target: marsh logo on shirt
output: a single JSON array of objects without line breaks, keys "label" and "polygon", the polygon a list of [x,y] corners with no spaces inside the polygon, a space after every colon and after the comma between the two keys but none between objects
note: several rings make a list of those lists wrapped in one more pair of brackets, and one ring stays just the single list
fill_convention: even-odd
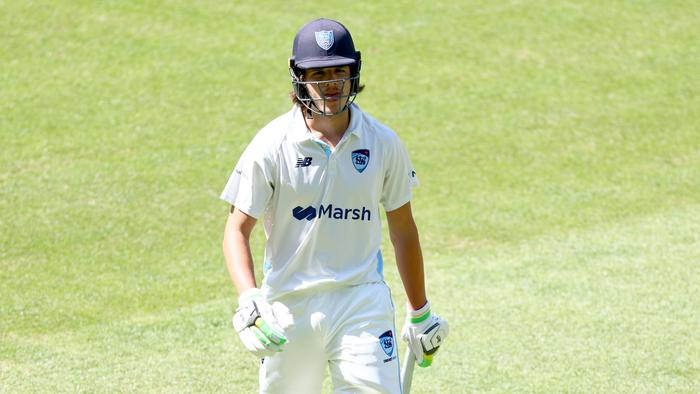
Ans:
[{"label": "marsh logo on shirt", "polygon": [[305,208],[300,207],[302,206],[298,206],[293,209],[292,213],[294,218],[301,220],[305,219],[309,221],[314,219],[316,216],[317,210],[313,207],[309,206]]},{"label": "marsh logo on shirt", "polygon": [[347,208],[335,207],[331,204],[326,205],[320,204],[318,209],[312,206],[302,207],[303,206],[298,206],[292,209],[292,216],[298,220],[306,220],[310,221],[316,218],[324,218],[341,220],[366,221],[371,221],[371,211],[365,207],[357,208]]}]

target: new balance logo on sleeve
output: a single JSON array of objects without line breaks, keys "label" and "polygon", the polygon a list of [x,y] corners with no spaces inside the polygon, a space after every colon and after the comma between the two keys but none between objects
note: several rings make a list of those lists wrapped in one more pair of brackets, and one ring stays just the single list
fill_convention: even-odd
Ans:
[{"label": "new balance logo on sleeve", "polygon": [[320,204],[318,209],[308,205],[306,208],[299,206],[292,209],[292,216],[298,220],[312,220],[316,218],[320,219],[324,217],[329,219],[371,221],[371,211],[365,207],[357,208],[345,208],[335,207],[331,204],[325,205]]},{"label": "new balance logo on sleeve", "polygon": [[310,166],[312,161],[312,157],[302,157],[304,158],[299,158],[297,159],[295,168],[303,167],[307,167]]}]

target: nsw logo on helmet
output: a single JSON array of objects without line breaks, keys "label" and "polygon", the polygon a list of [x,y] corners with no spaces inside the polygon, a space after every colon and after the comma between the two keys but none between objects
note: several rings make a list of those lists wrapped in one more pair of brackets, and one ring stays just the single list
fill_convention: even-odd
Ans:
[{"label": "nsw logo on helmet", "polygon": [[326,50],[330,49],[334,43],[334,38],[333,31],[316,31],[315,34],[316,43],[323,49]]}]

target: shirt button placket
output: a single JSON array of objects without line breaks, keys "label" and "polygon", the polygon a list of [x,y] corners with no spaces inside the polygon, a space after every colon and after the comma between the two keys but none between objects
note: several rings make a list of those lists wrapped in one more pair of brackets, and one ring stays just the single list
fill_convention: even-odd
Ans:
[{"label": "shirt button placket", "polygon": [[329,188],[332,184],[335,173],[335,168],[334,157],[333,153],[328,145],[319,142],[319,145],[324,152],[325,156],[325,166],[323,178],[323,191],[324,198],[327,193]]}]

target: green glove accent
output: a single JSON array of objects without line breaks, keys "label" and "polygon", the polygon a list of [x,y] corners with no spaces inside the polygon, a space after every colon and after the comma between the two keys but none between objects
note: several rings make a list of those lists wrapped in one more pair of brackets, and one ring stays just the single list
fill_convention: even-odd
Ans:
[{"label": "green glove accent", "polygon": [[270,347],[272,343],[268,337],[261,332],[261,330],[256,327],[251,327],[251,330],[258,339],[266,348],[270,348]]},{"label": "green glove accent", "polygon": [[417,324],[424,321],[430,317],[431,313],[430,309],[427,309],[422,315],[415,317],[411,317],[410,319],[411,323],[416,324]]},{"label": "green glove accent", "polygon": [[[255,325],[269,341],[281,346],[287,341],[286,337],[281,333],[279,331],[275,330],[268,325],[261,317],[255,320]],[[267,347],[267,343],[263,342]]]},{"label": "green glove accent", "polygon": [[424,368],[429,367],[432,363],[433,355],[424,355],[423,357],[423,361],[419,363],[416,363],[420,366],[418,367]]}]

